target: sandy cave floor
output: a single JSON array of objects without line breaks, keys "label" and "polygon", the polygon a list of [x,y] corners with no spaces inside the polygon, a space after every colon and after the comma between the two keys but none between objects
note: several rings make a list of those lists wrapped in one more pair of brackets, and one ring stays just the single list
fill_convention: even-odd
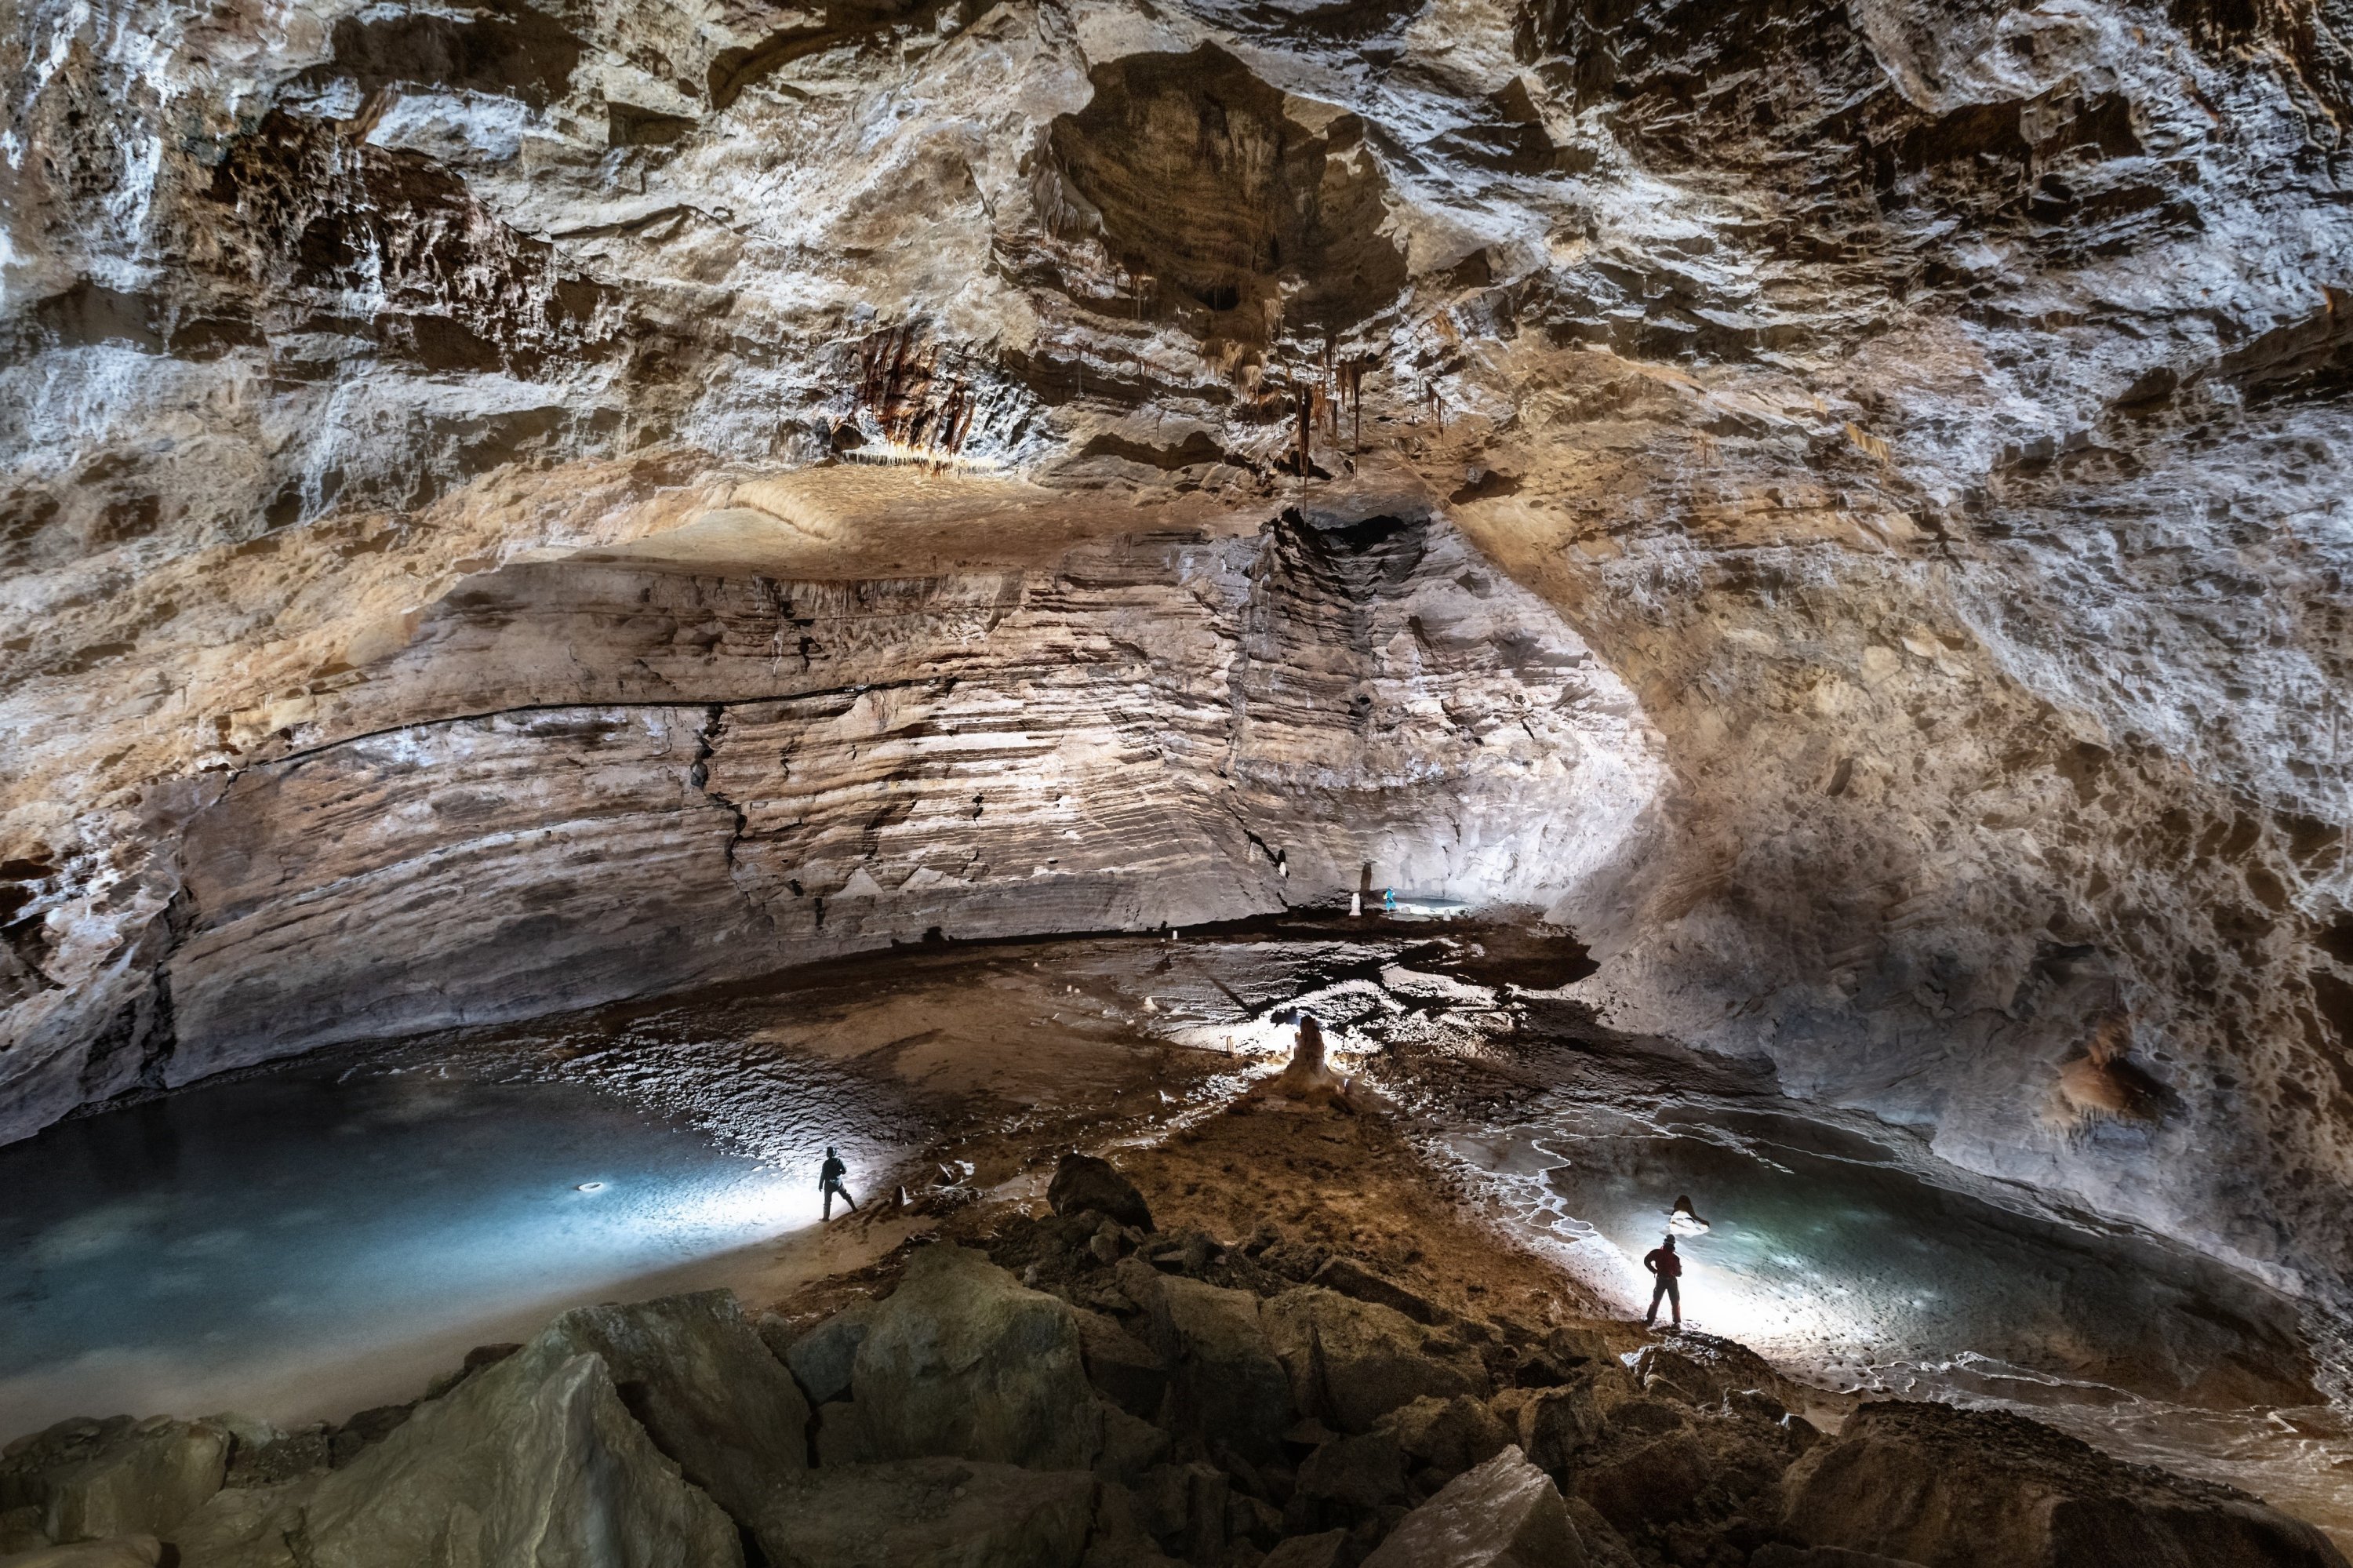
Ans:
[{"label": "sandy cave floor", "polygon": [[[2083,1216],[2048,1213],[1936,1167],[1909,1133],[1780,1098],[1757,1065],[1610,1035],[1556,991],[1585,970],[1581,951],[1559,936],[1440,924],[1299,922],[1163,936],[905,948],[744,988],[324,1057],[71,1122],[0,1157],[67,1171],[0,1232],[0,1260],[21,1283],[1,1303],[0,1425],[12,1434],[98,1404],[189,1413],[230,1404],[280,1420],[322,1418],[406,1397],[471,1344],[519,1337],[564,1303],[720,1285],[797,1319],[886,1287],[911,1242],[984,1235],[1014,1209],[1039,1210],[1054,1158],[1071,1146],[1110,1153],[1146,1192],[1163,1228],[1194,1226],[1237,1243],[1271,1225],[1287,1240],[1346,1252],[1457,1309],[1551,1322],[1611,1322],[1628,1350],[1640,1341],[1633,1264],[1676,1192],[1692,1192],[1715,1228],[1686,1244],[1693,1323],[1745,1340],[1824,1390],[1814,1416],[1834,1425],[1857,1393],[1890,1393],[2021,1408],[2121,1454],[2242,1485],[2353,1542],[2353,1439],[2335,1387],[2343,1365],[2326,1327],[2238,1277]],[[1276,1067],[1290,1034],[1269,1015],[1303,1003],[1331,1023],[1335,1063],[1387,1107],[1361,1117],[1269,1106],[1243,1091]],[[860,1213],[818,1225],[813,1171],[828,1141],[850,1160]],[[158,1135],[171,1157],[140,1170],[104,1154]]]}]

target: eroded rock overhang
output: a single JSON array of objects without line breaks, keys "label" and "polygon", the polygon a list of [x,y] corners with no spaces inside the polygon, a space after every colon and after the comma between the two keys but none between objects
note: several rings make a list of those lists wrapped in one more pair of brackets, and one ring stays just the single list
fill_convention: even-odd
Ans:
[{"label": "eroded rock overhang", "polygon": [[[2343,4],[1693,5],[976,5],[390,13],[339,1],[195,21],[176,0],[31,5],[10,86],[0,561],[17,630],[0,641],[10,776],[0,846],[6,1079],[48,1113],[111,1091],[183,1027],[163,961],[223,911],[185,893],[177,845],[227,789],[362,733],[506,710],[434,701],[345,726],[336,717],[479,580],[742,512],[810,521],[734,493],[833,458],[963,464],[1010,498],[991,503],[929,471],[870,474],[883,544],[828,534],[832,566],[757,565],[777,585],[1028,571],[1118,535],[1445,513],[1508,577],[1556,609],[1633,694],[1672,767],[1660,851],[1596,939],[1604,965],[1582,991],[1612,1022],[1773,1061],[1788,1087],[1915,1128],[1950,1160],[2170,1233],[2295,1286],[2353,1277],[2353,883],[2347,855],[2349,289]],[[566,709],[683,705],[674,753],[701,748],[711,697],[554,697]],[[680,795],[732,836],[707,788]]]},{"label": "eroded rock overhang", "polygon": [[[1551,608],[1498,571],[1442,517],[1278,515],[1254,531],[1192,526],[1104,536],[1021,565],[911,576],[790,577],[760,569],[794,535],[782,518],[740,507],[630,546],[516,564],[470,577],[417,619],[408,642],[354,683],[327,694],[259,759],[225,776],[158,853],[178,880],[147,965],[153,1002],[59,1062],[75,1094],[92,1098],[144,1081],[172,1085],[323,1044],[494,1021],[763,973],[838,953],[928,940],[1189,927],[1298,906],[1334,906],[1370,885],[1522,916],[1604,924],[1641,846],[1665,774],[1658,743],[1630,694]],[[65,1107],[18,1089],[19,1123]]]}]

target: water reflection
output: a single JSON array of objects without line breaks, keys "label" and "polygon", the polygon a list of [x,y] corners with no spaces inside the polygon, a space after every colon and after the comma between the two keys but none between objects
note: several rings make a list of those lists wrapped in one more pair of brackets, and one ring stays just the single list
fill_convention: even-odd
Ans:
[{"label": "water reflection", "polygon": [[2313,1386],[2327,1372],[2308,1348],[2327,1332],[2293,1302],[2208,1258],[2074,1214],[2031,1212],[1905,1149],[1788,1103],[1767,1107],[1626,1093],[1614,1083],[1600,1094],[1565,1091],[1542,1099],[1522,1123],[1459,1134],[1456,1151],[1496,1178],[1521,1221],[1601,1296],[1639,1312],[1651,1292],[1634,1260],[1660,1243],[1675,1194],[1692,1192],[1711,1230],[1682,1240],[1685,1321],[1749,1344],[1800,1375],[1838,1389],[2013,1409],[2042,1418],[2120,1456],[2240,1485],[2353,1540],[2353,1430]]},{"label": "water reflection", "polygon": [[426,1072],[371,1073],[313,1066],[191,1091],[64,1125],[0,1151],[0,1435],[12,1436],[69,1414],[238,1408],[285,1420],[345,1413],[356,1399],[401,1397],[468,1343],[531,1328],[555,1303],[816,1219],[814,1199],[801,1177],[721,1148],[683,1125],[575,1084],[461,1082]]}]

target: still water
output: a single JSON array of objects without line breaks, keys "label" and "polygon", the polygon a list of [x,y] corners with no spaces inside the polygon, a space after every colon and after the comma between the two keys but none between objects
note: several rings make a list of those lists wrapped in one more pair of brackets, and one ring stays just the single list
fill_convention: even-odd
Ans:
[{"label": "still water", "polygon": [[[1386,1054],[1409,1031],[1491,1037],[1493,993],[1461,979],[1377,969],[1387,954],[1321,938],[1163,944],[1103,939],[904,956],[839,967],[776,997],[611,1018],[557,1020],[499,1036],[317,1061],[67,1123],[0,1152],[0,1440],[69,1414],[243,1412],[289,1423],[410,1397],[475,1343],[526,1337],[565,1305],[748,1280],[778,1244],[823,1252],[812,1178],[825,1142],[840,1139],[856,1172],[879,1173],[949,1129],[981,1130],[1039,1159],[1124,1124],[1136,1133],[1232,1091],[1228,1052],[1277,1048],[1274,1012],[1312,1002],[1340,1054]],[[2158,1241],[1971,1181],[1933,1160],[1903,1130],[1778,1097],[1767,1076],[1643,1044],[1547,1030],[1540,1010],[1514,1033],[1509,1108],[1472,1115],[1438,1090],[1446,1053],[1397,1057],[1402,1111],[1483,1180],[1498,1213],[1603,1300],[1638,1315],[1649,1296],[1636,1260],[1658,1242],[1675,1196],[1688,1193],[1710,1228],[1684,1241],[1686,1318],[1831,1389],[2019,1409],[2122,1456],[2245,1487],[2353,1543],[2353,1444],[2341,1330],[2242,1276]]]},{"label": "still water", "polygon": [[402,1071],[315,1065],[192,1090],[60,1125],[0,1153],[0,1438],[72,1414],[245,1412],[284,1422],[345,1415],[357,1404],[404,1398],[476,1343],[526,1335],[555,1309],[817,1219],[804,1174],[731,1150],[685,1124],[575,1082],[482,1082],[413,1063]]},{"label": "still water", "polygon": [[2119,1457],[2240,1486],[2320,1526],[2353,1548],[2353,1422],[2341,1398],[2346,1351],[2338,1330],[2308,1309],[2211,1260],[2079,1213],[2020,1206],[2012,1195],[1921,1158],[1906,1135],[1767,1096],[1687,1094],[1623,1061],[1601,1064],[1525,1106],[1511,1124],[1451,1129],[1455,1154],[1483,1173],[1514,1223],[1602,1298],[1639,1316],[1651,1294],[1638,1260],[1663,1239],[1674,1199],[1688,1194],[1709,1228],[1680,1239],[1685,1321],[1752,1346],[1787,1371],[1831,1390],[2010,1410],[2048,1422]]}]

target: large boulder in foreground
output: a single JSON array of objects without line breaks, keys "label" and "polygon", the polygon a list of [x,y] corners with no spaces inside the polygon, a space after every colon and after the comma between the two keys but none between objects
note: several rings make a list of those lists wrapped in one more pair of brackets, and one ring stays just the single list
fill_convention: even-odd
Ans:
[{"label": "large boulder in foreground", "polygon": [[73,1419],[10,1444],[0,1467],[0,1506],[38,1506],[41,1533],[58,1544],[112,1538],[168,1535],[173,1527],[209,1499],[224,1484],[231,1444],[227,1428],[210,1421],[186,1422],[162,1416],[142,1421],[118,1417],[104,1421]]},{"label": "large boulder in foreground", "polygon": [[1120,1224],[1148,1232],[1155,1228],[1149,1209],[1138,1188],[1105,1160],[1071,1152],[1061,1157],[1048,1188],[1048,1201],[1055,1215],[1096,1212]]},{"label": "large boulder in foreground", "polygon": [[1550,1478],[1513,1446],[1452,1481],[1408,1516],[1365,1561],[1362,1568],[1587,1568],[1588,1559],[1561,1495]]},{"label": "large boulder in foreground", "polygon": [[658,1448],[625,1406],[603,1360],[587,1352],[557,1360],[545,1335],[534,1346],[467,1380],[448,1394],[420,1405],[414,1416],[346,1466],[322,1478],[306,1511],[307,1568],[417,1568],[421,1564],[553,1568],[742,1568],[742,1548],[735,1524]]},{"label": "large boulder in foreground", "polygon": [[2238,1491],[2118,1461],[2073,1438],[2020,1416],[1927,1404],[1884,1402],[1862,1405],[1838,1436],[1803,1455],[1784,1477],[1785,1521],[1791,1531],[1811,1542],[1914,1562],[1934,1568],[2345,1568],[2346,1560],[2321,1532]]},{"label": "large boulder in foreground", "polygon": [[776,1359],[744,1316],[733,1294],[721,1289],[625,1306],[601,1305],[565,1312],[518,1355],[546,1372],[581,1354],[601,1359],[625,1403],[660,1451],[678,1464],[685,1477],[738,1520],[754,1516],[773,1490],[807,1469],[808,1407],[790,1372]]},{"label": "large boulder in foreground", "polygon": [[894,1293],[874,1311],[854,1356],[852,1387],[863,1457],[875,1460],[940,1457],[1063,1470],[1082,1470],[1092,1465],[1101,1446],[1101,1414],[1082,1364],[1079,1332],[1071,1307],[1055,1297],[1026,1288],[979,1252],[937,1244],[913,1255]]},{"label": "large boulder in foreground", "polygon": [[1153,1348],[1169,1368],[1174,1425],[1198,1436],[1208,1447],[1223,1446],[1256,1464],[1279,1454],[1283,1434],[1295,1420],[1291,1377],[1262,1325],[1260,1299],[1248,1291],[1218,1287],[1180,1276],[1161,1277],[1141,1260],[1122,1260],[1117,1274],[1122,1290],[1145,1309]]},{"label": "large boulder in foreground", "polygon": [[1422,1398],[1484,1397],[1490,1392],[1488,1375],[1477,1354],[1389,1308],[1314,1287],[1299,1287],[1271,1298],[1263,1308],[1265,1332],[1289,1375],[1293,1397],[1303,1411],[1326,1417],[1344,1433],[1366,1433],[1388,1413]]},{"label": "large boulder in foreground", "polygon": [[1097,1500],[1097,1483],[1091,1474],[1034,1470],[943,1457],[817,1469],[776,1498],[754,1529],[772,1568],[1078,1568],[1085,1553]]}]

